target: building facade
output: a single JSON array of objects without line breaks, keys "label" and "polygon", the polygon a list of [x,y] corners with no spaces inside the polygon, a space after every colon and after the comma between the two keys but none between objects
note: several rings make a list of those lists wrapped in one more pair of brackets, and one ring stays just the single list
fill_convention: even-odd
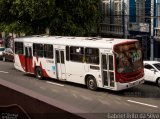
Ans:
[{"label": "building facade", "polygon": [[125,37],[125,35],[127,35],[126,31],[124,27],[125,27],[125,23],[124,22],[125,20],[124,15],[128,16],[127,1],[129,0],[102,0],[101,9],[102,7],[102,12],[104,16],[103,22],[100,25],[100,34],[105,36],[112,37],[112,36],[117,37]]},{"label": "building facade", "polygon": [[156,7],[154,14],[154,22],[155,20],[154,27],[154,38],[153,36],[154,42],[154,57],[158,60],[160,61],[160,51],[159,53],[160,49],[160,0],[156,0],[155,3],[155,9]]},{"label": "building facade", "polygon": [[[102,0],[102,12],[104,15],[104,17],[103,21],[100,25],[100,32],[102,36],[111,37],[129,38],[138,39],[140,42],[142,46],[143,54],[144,59],[147,60],[152,59],[156,59],[160,58],[160,53],[157,52],[160,48],[159,40],[155,40],[155,38],[160,39],[160,26],[159,28],[158,25],[160,25],[160,18],[158,17],[160,13],[159,14],[160,9],[159,4],[160,6],[160,0]],[[157,36],[159,33],[159,36],[154,37],[156,32]]]}]

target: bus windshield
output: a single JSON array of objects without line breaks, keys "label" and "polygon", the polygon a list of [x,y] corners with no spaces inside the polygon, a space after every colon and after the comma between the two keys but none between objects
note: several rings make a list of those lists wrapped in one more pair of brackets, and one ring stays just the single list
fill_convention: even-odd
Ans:
[{"label": "bus windshield", "polygon": [[142,55],[142,51],[141,51],[139,42],[132,42],[134,43],[123,44],[117,45],[114,49],[116,53],[116,71],[119,73],[129,73],[139,70],[139,69],[143,68]]}]

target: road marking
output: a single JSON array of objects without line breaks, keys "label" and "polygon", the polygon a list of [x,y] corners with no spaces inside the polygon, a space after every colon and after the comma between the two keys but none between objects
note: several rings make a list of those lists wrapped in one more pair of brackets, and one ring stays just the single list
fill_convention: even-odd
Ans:
[{"label": "road marking", "polygon": [[93,99],[89,97],[85,96],[81,96],[82,98],[88,101],[92,101]]},{"label": "road marking", "polygon": [[135,103],[147,106],[151,107],[158,108],[158,106],[156,106],[149,104],[139,102],[130,100],[126,100],[129,102]]},{"label": "road marking", "polygon": [[101,103],[107,105],[111,105],[109,104],[111,103],[106,100],[102,99],[98,99]]},{"label": "road marking", "polygon": [[124,105],[129,106],[131,105],[125,102],[123,102]]},{"label": "road marking", "polygon": [[119,105],[121,104],[121,102],[116,100],[112,100]]},{"label": "road marking", "polygon": [[0,71],[0,73],[6,73],[6,74],[10,72]]},{"label": "road marking", "polygon": [[55,83],[48,81],[45,82],[51,84],[60,86],[64,87],[62,86],[65,86],[57,83]]},{"label": "road marking", "polygon": [[71,94],[76,98],[77,98],[79,97],[75,94]]}]

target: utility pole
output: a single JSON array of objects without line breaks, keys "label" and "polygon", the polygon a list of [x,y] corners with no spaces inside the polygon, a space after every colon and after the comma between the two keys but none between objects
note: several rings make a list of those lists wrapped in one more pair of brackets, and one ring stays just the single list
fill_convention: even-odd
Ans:
[{"label": "utility pole", "polygon": [[123,34],[124,38],[126,38],[125,31],[125,20],[124,16],[125,18],[124,12],[124,8],[125,10],[124,5],[124,0],[120,1],[122,2],[122,18],[123,30]]},{"label": "utility pole", "polygon": [[128,29],[128,25],[129,19],[128,14],[129,16],[129,0],[124,0],[123,6],[124,12],[124,23],[125,27],[124,25],[125,29],[125,33],[124,31],[125,35],[125,38],[128,38],[128,33],[129,35]]},{"label": "utility pole", "polygon": [[150,50],[151,48],[150,55],[150,60],[154,60],[154,38],[153,40],[154,32],[154,0],[151,0],[151,17],[150,30],[151,30],[150,37],[150,43],[151,41]]}]

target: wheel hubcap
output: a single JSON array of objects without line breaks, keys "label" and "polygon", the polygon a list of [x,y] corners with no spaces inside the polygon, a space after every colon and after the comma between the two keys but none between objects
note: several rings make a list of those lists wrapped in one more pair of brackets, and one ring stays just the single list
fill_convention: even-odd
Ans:
[{"label": "wheel hubcap", "polygon": [[40,78],[41,77],[41,73],[38,69],[37,73],[37,77]]},{"label": "wheel hubcap", "polygon": [[91,80],[89,82],[89,86],[92,90],[94,87],[94,82],[95,81]]}]

